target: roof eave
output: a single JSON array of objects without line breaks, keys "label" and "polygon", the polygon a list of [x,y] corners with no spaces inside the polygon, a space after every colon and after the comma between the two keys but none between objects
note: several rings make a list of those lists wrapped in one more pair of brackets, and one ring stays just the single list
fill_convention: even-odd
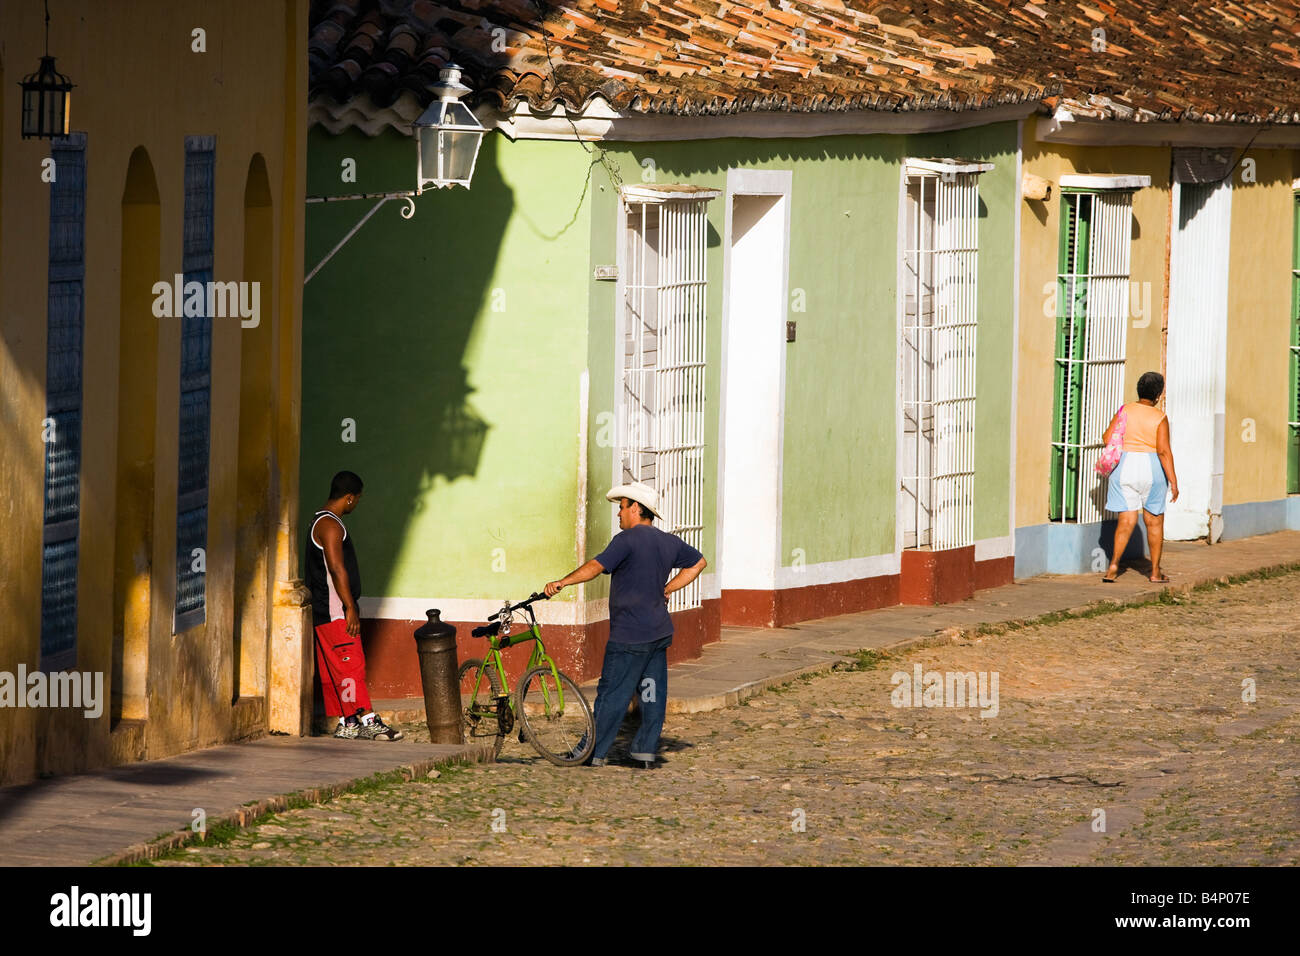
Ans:
[{"label": "roof eave", "polygon": [[1130,118],[1104,118],[1077,112],[1062,104],[1046,116],[1040,115],[1036,124],[1036,137],[1039,142],[1064,145],[1158,147],[1202,146],[1209,147],[1223,146],[1236,147],[1251,145],[1260,148],[1300,148],[1300,115],[1284,124],[1276,118],[1238,116],[1234,122],[1219,122],[1207,117],[1196,119],[1164,119],[1135,111]]},{"label": "roof eave", "polygon": [[948,131],[1024,119],[1036,112],[1037,101],[995,105],[983,108],[912,110],[756,111],[685,115],[678,113],[648,113],[614,109],[599,97],[579,114],[555,108],[541,113],[520,101],[510,113],[479,114],[487,128],[499,130],[511,139],[607,140],[628,142],[697,140],[727,138],[809,138],[846,135],[905,134]]}]

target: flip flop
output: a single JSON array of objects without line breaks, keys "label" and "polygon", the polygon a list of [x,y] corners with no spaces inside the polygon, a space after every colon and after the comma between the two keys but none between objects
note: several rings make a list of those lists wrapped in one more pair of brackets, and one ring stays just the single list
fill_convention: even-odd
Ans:
[{"label": "flip flop", "polygon": [[1102,577],[1102,583],[1117,583],[1117,578]]},{"label": "flip flop", "polygon": [[1167,576],[1163,576],[1160,578],[1148,578],[1153,583],[1170,583],[1171,579]]}]

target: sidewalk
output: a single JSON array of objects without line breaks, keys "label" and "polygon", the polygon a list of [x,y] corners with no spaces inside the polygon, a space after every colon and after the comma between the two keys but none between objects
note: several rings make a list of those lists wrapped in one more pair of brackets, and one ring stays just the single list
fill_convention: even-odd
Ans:
[{"label": "sidewalk", "polygon": [[[0,789],[0,865],[83,865],[102,859],[137,859],[148,855],[144,845],[163,834],[174,834],[164,845],[172,845],[189,831],[196,807],[205,810],[209,830],[220,823],[242,823],[259,813],[283,808],[295,797],[317,801],[377,772],[401,770],[413,777],[444,761],[486,759],[482,748],[442,746],[404,741],[387,744],[315,738],[269,737],[250,742],[217,747],[163,759]],[[724,628],[722,640],[706,646],[701,657],[669,668],[669,712],[696,712],[726,707],[803,674],[824,671],[859,649],[897,650],[987,624],[1026,620],[1054,611],[1075,610],[1104,602],[1139,603],[1166,589],[1182,591],[1203,583],[1300,562],[1300,532],[1288,531],[1210,546],[1200,543],[1167,543],[1165,564],[1172,583],[1163,587],[1151,584],[1139,571],[1127,570],[1115,584],[1101,584],[1101,575],[1036,577],[982,592],[959,604],[932,607],[900,606],[811,621],[780,629]],[[374,701],[387,720],[424,721],[422,700]],[[594,682],[583,689],[594,699]]]},{"label": "sidewalk", "polygon": [[846,655],[862,649],[895,650],[932,640],[945,631],[973,629],[981,625],[1028,620],[1054,611],[1077,610],[1102,602],[1140,603],[1166,590],[1187,591],[1203,583],[1288,564],[1300,564],[1300,531],[1287,531],[1208,546],[1203,542],[1166,542],[1162,566],[1171,584],[1154,585],[1138,569],[1126,568],[1114,584],[1103,584],[1101,575],[1043,575],[979,592],[971,599],[955,604],[935,606],[899,606],[810,621],[780,629],[724,628],[722,640],[706,646],[700,659],[670,667],[668,712],[691,713],[733,705],[768,687],[807,673],[827,670]]},{"label": "sidewalk", "polygon": [[[108,857],[125,860],[146,858],[145,845],[168,833],[189,838],[195,809],[203,809],[208,830],[220,824],[242,824],[265,812],[283,809],[294,797],[318,801],[376,773],[405,769],[411,777],[427,773],[435,765],[455,760],[471,762],[488,758],[487,749],[400,741],[394,743],[277,736],[205,749],[171,757],[0,789],[0,866],[44,865],[83,866]],[[167,844],[182,842],[174,837]]]},{"label": "sidewalk", "polygon": [[[1208,546],[1203,542],[1166,542],[1164,566],[1170,585],[1153,585],[1140,570],[1125,569],[1115,584],[1102,584],[1100,572],[1094,575],[1044,575],[977,592],[973,598],[956,604],[933,606],[898,606],[809,621],[778,629],[723,627],[722,640],[706,645],[700,658],[670,666],[668,713],[694,713],[732,706],[766,688],[806,674],[827,670],[859,649],[895,650],[932,640],[945,631],[972,629],[981,625],[1027,620],[1055,611],[1076,610],[1101,602],[1140,603],[1164,590],[1183,591],[1204,583],[1277,566],[1300,563],[1300,531],[1285,531]],[[401,722],[421,722],[425,719],[422,699],[375,701],[375,708]],[[582,685],[589,700],[594,700],[596,681]]]}]

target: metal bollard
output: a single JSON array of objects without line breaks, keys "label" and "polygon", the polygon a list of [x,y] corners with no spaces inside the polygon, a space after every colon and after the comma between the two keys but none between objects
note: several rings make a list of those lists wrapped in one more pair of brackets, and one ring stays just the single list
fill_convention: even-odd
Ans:
[{"label": "metal bollard", "polygon": [[431,609],[426,612],[429,620],[414,632],[419,657],[427,723],[432,743],[460,745],[464,743],[462,721],[455,627],[440,620],[440,609]]}]

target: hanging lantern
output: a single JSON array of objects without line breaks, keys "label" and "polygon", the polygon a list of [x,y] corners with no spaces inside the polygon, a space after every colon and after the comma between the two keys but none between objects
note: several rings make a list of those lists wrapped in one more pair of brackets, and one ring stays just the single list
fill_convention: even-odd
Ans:
[{"label": "hanging lantern", "polygon": [[49,138],[69,135],[70,94],[73,84],[55,69],[55,57],[42,56],[39,71],[28,76],[20,83],[22,90],[22,138],[40,137]]},{"label": "hanging lantern", "polygon": [[417,195],[429,187],[440,187],[459,185],[469,188],[482,138],[485,131],[472,112],[460,100],[469,90],[460,80],[462,70],[452,63],[440,71],[439,82],[431,90],[439,97],[413,124],[417,142]]},{"label": "hanging lantern", "polygon": [[22,138],[67,136],[69,131],[70,95],[73,84],[55,69],[55,58],[48,54],[49,13],[47,0],[45,7],[45,53],[42,57],[38,71],[24,78],[20,84],[22,91]]}]

